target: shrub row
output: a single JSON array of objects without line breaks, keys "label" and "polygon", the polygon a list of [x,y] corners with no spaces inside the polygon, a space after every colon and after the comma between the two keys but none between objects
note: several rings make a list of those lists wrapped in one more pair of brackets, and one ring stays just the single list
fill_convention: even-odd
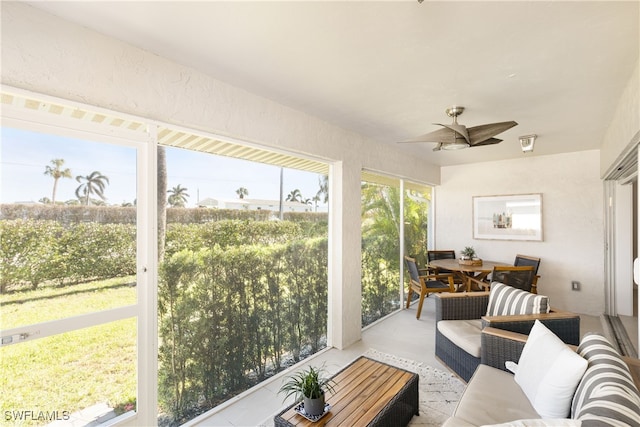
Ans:
[{"label": "shrub row", "polygon": [[215,222],[210,222],[202,224],[169,224],[166,232],[165,255],[169,256],[184,249],[195,250],[217,246],[227,248],[245,245],[270,245],[299,239],[308,234],[303,233],[302,227],[297,223],[286,221],[255,221],[226,220]]},{"label": "shrub row", "polygon": [[34,289],[43,282],[52,281],[60,285],[98,279],[124,276],[134,274],[136,269],[135,246],[136,226],[125,224],[110,224],[82,223],[70,228],[66,228],[54,221],[26,220],[0,221],[0,292],[28,287]]},{"label": "shrub row", "polygon": [[[34,289],[44,282],[54,282],[60,285],[135,274],[136,262],[136,230],[134,224],[116,224],[80,223],[66,228],[56,221],[34,220],[0,220],[0,292],[29,288]],[[167,229],[166,248],[167,256],[185,249],[196,250],[217,246],[224,248],[246,245],[271,245],[300,239],[308,235],[309,227],[304,227],[297,223],[286,221],[252,221],[227,220],[200,224],[170,224]],[[316,233],[323,230],[312,230]]]},{"label": "shrub row", "polygon": [[136,207],[125,207],[66,205],[38,204],[0,204],[0,218],[3,220],[29,219],[47,221],[54,221],[67,226],[80,223],[92,222],[97,223],[111,223],[136,224]]},{"label": "shrub row", "polygon": [[[326,222],[310,222],[225,220],[200,224],[168,224],[165,259],[161,266],[158,298],[160,345],[159,393],[161,406],[172,424],[181,424],[326,346],[327,310],[327,256],[328,250]],[[56,281],[60,284],[135,274],[135,225],[86,223],[65,227],[56,221],[16,219],[0,221],[0,284],[3,291],[27,287],[33,288],[46,281]],[[398,308],[398,268],[381,259],[385,239],[370,239],[363,243],[363,326]],[[324,237],[312,237],[315,232]]]},{"label": "shrub row", "polygon": [[[19,219],[31,219],[56,221],[67,226],[84,222],[136,224],[136,207],[98,206],[35,204],[0,204],[0,219],[6,220]],[[228,220],[268,221],[279,214],[277,212],[262,210],[211,209],[206,208],[167,208],[167,223],[181,223],[186,224]],[[297,212],[283,212],[283,219],[287,221],[313,224],[315,223],[327,223],[327,213]]]},{"label": "shrub row", "polygon": [[274,245],[248,245],[224,248],[217,246],[196,251],[184,250],[175,253],[163,263],[159,288],[160,333],[162,338],[159,353],[161,367],[159,389],[162,411],[171,414],[171,424],[179,424],[211,408],[326,346],[327,310],[327,238],[317,238]]}]

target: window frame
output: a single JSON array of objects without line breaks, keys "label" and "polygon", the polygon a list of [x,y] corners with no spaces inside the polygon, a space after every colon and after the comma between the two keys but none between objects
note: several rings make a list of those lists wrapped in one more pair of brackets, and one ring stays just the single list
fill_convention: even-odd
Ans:
[{"label": "window frame", "polygon": [[[265,163],[270,164],[281,159],[300,165],[324,164],[321,170],[326,172],[330,197],[334,201],[335,183],[333,177],[338,162],[218,135],[89,105],[22,89],[0,85],[0,92],[3,97],[1,114],[2,126],[110,144],[136,148],[136,184],[137,188],[136,235],[137,259],[136,263],[137,303],[108,310],[37,324],[2,331],[2,335],[26,333],[28,337],[20,343],[128,318],[137,317],[137,406],[135,411],[128,412],[111,421],[109,425],[157,425],[158,379],[158,283],[157,176],[157,150],[160,145],[158,133],[166,129],[190,134],[267,153],[272,152],[275,159]],[[130,129],[54,114],[42,108],[30,108],[24,105],[16,106],[3,101],[5,94],[66,107],[135,123]],[[336,279],[335,262],[332,258],[335,237],[334,214],[330,208],[337,203],[330,203],[328,210],[329,231],[328,236],[328,292],[327,348],[333,346],[332,320],[335,308],[332,302],[332,297],[341,281]],[[188,424],[211,415],[226,405],[224,403],[187,422]],[[308,170],[317,173],[323,172]]]},{"label": "window frame", "polygon": [[[149,216],[149,198],[145,186],[148,157],[149,147],[149,134],[124,130],[109,129],[105,131],[103,126],[92,123],[57,117],[38,111],[26,111],[3,105],[2,114],[2,126],[71,138],[132,148],[136,150],[136,193],[138,200],[136,212],[136,266],[137,302],[133,304],[85,314],[2,330],[2,336],[21,336],[26,337],[13,345],[18,345],[34,340],[136,317],[138,325],[136,333],[137,339],[137,407],[135,411],[121,415],[121,421],[139,419],[140,408],[145,408],[139,402],[152,391],[147,389],[149,385],[147,379],[141,375],[141,370],[148,369],[147,349],[157,346],[157,338],[150,342],[148,332],[150,327],[142,314],[152,297],[141,289],[149,289],[150,277],[156,269],[150,268],[152,256],[147,249],[147,240],[154,236],[143,233],[140,224],[148,224]],[[18,94],[56,103],[61,101],[41,94],[19,93]],[[82,106],[95,111],[99,109]]]}]

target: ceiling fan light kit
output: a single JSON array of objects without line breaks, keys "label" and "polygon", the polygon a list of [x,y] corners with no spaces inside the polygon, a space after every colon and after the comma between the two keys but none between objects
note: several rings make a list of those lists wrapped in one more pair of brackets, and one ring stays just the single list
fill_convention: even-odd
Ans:
[{"label": "ceiling fan light kit", "polygon": [[444,142],[442,143],[440,148],[444,150],[456,150],[468,148],[471,146],[463,140],[465,139],[460,139],[456,138],[453,142]]},{"label": "ceiling fan light kit", "polygon": [[529,135],[521,136],[520,135],[519,140],[523,153],[532,152],[534,148],[534,144],[537,137],[536,133]]},{"label": "ceiling fan light kit", "polygon": [[476,126],[468,128],[462,125],[457,122],[457,117],[463,113],[465,108],[461,106],[453,106],[445,110],[446,114],[454,120],[450,125],[444,124],[434,123],[444,128],[401,142],[406,143],[436,142],[437,146],[432,150],[436,151],[445,150],[454,150],[496,144],[503,140],[493,137],[517,125],[516,121],[494,123]]}]

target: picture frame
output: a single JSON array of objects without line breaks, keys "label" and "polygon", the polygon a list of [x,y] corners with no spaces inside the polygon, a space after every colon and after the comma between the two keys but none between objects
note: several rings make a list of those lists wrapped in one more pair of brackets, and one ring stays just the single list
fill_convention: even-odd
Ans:
[{"label": "picture frame", "polygon": [[484,196],[473,196],[473,239],[532,241],[543,241],[542,216],[542,194],[531,194]]}]

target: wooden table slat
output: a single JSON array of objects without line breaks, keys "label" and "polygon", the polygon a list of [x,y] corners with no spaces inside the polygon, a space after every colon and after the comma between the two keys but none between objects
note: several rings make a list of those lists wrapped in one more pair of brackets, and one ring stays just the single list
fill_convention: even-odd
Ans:
[{"label": "wooden table slat", "polygon": [[[414,386],[417,393],[417,375],[413,373],[364,357],[360,357],[334,376],[335,386],[335,393],[327,395],[327,400],[332,406],[328,414],[317,422],[311,422],[295,412],[292,407],[277,416],[277,419],[286,421],[287,425],[310,427],[338,427],[367,426],[384,411],[390,409],[389,405],[397,405],[390,402],[406,392],[406,388],[413,379]],[[414,392],[415,400],[411,406],[415,405],[414,410],[417,411],[417,396]]]},{"label": "wooden table slat", "polygon": [[[357,409],[349,412],[347,417],[336,425],[348,426],[367,425],[377,415],[402,388],[411,375],[396,372],[377,387],[370,387],[371,394],[365,395],[362,394],[352,401],[357,405]],[[347,411],[342,412],[347,413]]]},{"label": "wooden table slat", "polygon": [[[387,368],[383,372],[368,383],[366,389],[356,389],[345,398],[340,401],[336,402],[336,413],[334,419],[335,426],[344,425],[349,426],[359,424],[354,421],[364,416],[367,412],[369,408],[366,404],[367,401],[372,395],[377,396],[377,392],[382,388],[384,389],[386,383],[392,380],[394,373]],[[371,419],[378,413],[376,412]]]},{"label": "wooden table slat", "polygon": [[[369,363],[368,359],[357,359],[348,371],[343,371],[337,374],[333,378],[336,382],[334,394],[329,393],[326,400],[332,405],[331,412],[318,422],[313,423],[307,420],[304,422],[299,421],[297,425],[306,425],[307,422],[315,426],[323,425],[333,418],[347,406],[348,406],[354,397],[348,397],[354,393],[360,393],[362,383],[376,375],[379,375],[379,371],[383,371],[387,369],[386,365]],[[281,416],[290,422],[293,419],[305,419],[291,408]]]},{"label": "wooden table slat", "polygon": [[[359,391],[362,383],[371,375],[375,375],[377,371],[385,369],[385,366],[381,364],[373,364],[367,363],[367,359],[357,359],[347,373],[343,371],[337,374],[333,378],[336,383],[334,387],[335,394],[328,393],[327,398],[327,403],[338,402],[332,405],[331,413],[321,419],[325,422],[332,418],[337,413],[347,404],[349,403],[349,399],[345,399],[347,395],[351,394],[354,390]],[[304,419],[291,408],[281,416],[286,420],[297,419]],[[315,426],[321,425],[317,422],[313,423],[309,422]],[[340,405],[344,399],[346,403]]]}]

